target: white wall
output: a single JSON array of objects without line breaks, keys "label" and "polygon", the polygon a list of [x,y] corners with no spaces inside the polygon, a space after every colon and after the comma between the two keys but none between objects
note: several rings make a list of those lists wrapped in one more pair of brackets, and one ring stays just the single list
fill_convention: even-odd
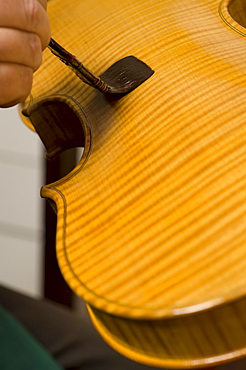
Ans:
[{"label": "white wall", "polygon": [[42,261],[41,238],[42,216],[42,206],[44,201],[40,197],[40,188],[42,184],[42,155],[43,157],[42,145],[36,134],[26,127],[21,120],[16,107],[8,109],[0,109],[0,225],[0,284],[4,284],[17,290],[36,296],[41,295]]}]

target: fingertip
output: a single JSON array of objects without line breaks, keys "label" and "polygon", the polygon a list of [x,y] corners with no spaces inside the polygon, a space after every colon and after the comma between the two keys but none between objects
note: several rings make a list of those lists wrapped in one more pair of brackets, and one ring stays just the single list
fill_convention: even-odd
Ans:
[{"label": "fingertip", "polygon": [[46,13],[44,17],[44,22],[46,23],[44,27],[43,28],[43,33],[41,41],[42,45],[42,50],[43,50],[47,47],[49,43],[51,38],[51,34],[50,23],[48,15],[46,11],[47,11],[47,0],[39,0],[39,1],[45,10]]},{"label": "fingertip", "polygon": [[47,6],[48,0],[38,0],[41,5],[42,5],[45,10],[47,10]]},{"label": "fingertip", "polygon": [[28,96],[32,88],[33,74],[33,70],[29,67],[16,64],[6,63],[0,63],[0,87],[1,85],[0,94],[0,107],[5,108],[13,106],[19,103],[24,101]]},{"label": "fingertip", "polygon": [[52,33],[48,32],[43,42],[42,43],[42,51],[44,51],[48,46],[50,42],[51,38],[51,34]]},{"label": "fingertip", "polygon": [[45,28],[44,27],[44,31],[41,39],[42,51],[44,51],[47,47],[50,41],[51,37],[51,32],[50,27],[49,20],[47,17],[47,24]]}]

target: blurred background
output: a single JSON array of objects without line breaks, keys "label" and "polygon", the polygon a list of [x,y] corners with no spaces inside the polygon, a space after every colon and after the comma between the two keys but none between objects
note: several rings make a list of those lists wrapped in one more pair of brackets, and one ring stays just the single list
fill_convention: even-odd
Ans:
[{"label": "blurred background", "polygon": [[40,196],[40,187],[44,184],[43,165],[43,148],[37,135],[25,126],[20,118],[17,107],[6,109],[0,109],[0,122],[1,126],[0,143],[0,171],[1,175],[0,188],[0,284],[4,285],[30,295],[38,297],[42,295],[43,263],[42,237],[43,229],[43,224],[42,220],[43,214],[42,210],[45,201]]},{"label": "blurred background", "polygon": [[61,178],[73,169],[81,157],[83,149],[74,148],[66,151],[57,158],[51,161],[45,158],[45,149],[38,136],[23,123],[18,112],[18,106],[7,109],[0,109],[0,122],[1,126],[0,145],[0,169],[1,173],[0,192],[0,284],[28,295],[39,298],[44,297],[73,308],[77,305],[78,301],[65,282],[61,274],[57,263],[55,246],[56,232],[56,215],[47,200],[40,198],[40,190],[43,185],[51,183]]}]

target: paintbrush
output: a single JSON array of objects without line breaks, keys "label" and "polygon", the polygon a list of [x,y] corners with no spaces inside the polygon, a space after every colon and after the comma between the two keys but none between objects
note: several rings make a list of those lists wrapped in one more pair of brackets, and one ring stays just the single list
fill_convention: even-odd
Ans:
[{"label": "paintbrush", "polygon": [[133,90],[149,78],[154,72],[150,67],[140,60],[133,56],[126,57],[116,62],[99,77],[93,73],[79,60],[60,45],[52,38],[48,46],[52,53],[56,56],[72,70],[82,81],[104,93],[115,94],[127,94]]}]

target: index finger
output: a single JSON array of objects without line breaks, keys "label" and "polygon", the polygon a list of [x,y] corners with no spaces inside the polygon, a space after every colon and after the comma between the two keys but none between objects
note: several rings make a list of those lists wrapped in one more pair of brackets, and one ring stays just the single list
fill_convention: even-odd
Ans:
[{"label": "index finger", "polygon": [[15,28],[23,31],[37,34],[40,37],[43,50],[47,45],[50,38],[50,32],[49,21],[48,16],[46,12],[47,1],[45,0],[4,0],[0,0],[0,27]]}]

